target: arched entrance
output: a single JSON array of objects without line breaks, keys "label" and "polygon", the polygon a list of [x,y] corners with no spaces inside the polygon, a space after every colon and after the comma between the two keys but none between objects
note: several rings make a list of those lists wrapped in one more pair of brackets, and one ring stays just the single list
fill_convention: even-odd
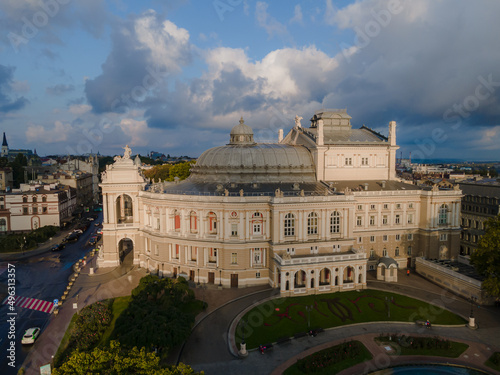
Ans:
[{"label": "arched entrance", "polygon": [[119,242],[118,247],[119,256],[120,264],[123,265],[133,265],[134,254],[133,253],[134,245],[132,240],[128,238],[124,238]]}]

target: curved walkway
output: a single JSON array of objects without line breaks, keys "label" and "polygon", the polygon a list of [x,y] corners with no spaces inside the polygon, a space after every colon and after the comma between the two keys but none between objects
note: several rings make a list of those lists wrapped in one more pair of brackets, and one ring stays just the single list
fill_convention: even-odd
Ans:
[{"label": "curved walkway", "polygon": [[[180,359],[199,371],[203,370],[207,375],[224,373],[253,374],[279,374],[298,359],[329,346],[355,337],[366,345],[374,356],[373,360],[344,371],[343,374],[359,374],[396,364],[419,361],[467,364],[491,373],[497,373],[482,364],[494,351],[499,351],[500,323],[500,309],[474,307],[474,314],[480,328],[474,331],[465,327],[433,326],[430,331],[411,323],[382,322],[358,324],[330,329],[314,337],[305,337],[274,346],[272,350],[263,355],[253,350],[245,359],[237,359],[228,352],[236,354],[237,350],[233,340],[236,324],[241,314],[251,306],[274,296],[261,294],[259,300],[255,298],[241,299],[235,304],[230,303],[197,327],[198,332],[186,344],[190,353],[199,352],[195,355],[186,355]],[[456,341],[466,342],[470,347],[459,359],[413,356],[389,356],[373,342],[373,337],[381,333],[403,333],[415,335],[436,335]],[[384,290],[406,295],[438,305],[465,317],[469,316],[471,307],[469,302],[446,291],[415,274],[408,277],[401,273],[400,282],[390,284],[373,280],[369,281],[369,288]],[[234,317],[232,324],[230,316]]]}]

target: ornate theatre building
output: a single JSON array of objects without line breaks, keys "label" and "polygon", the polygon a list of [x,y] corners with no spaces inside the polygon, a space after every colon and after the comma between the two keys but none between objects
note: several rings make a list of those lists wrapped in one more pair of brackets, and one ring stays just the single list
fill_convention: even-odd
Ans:
[{"label": "ornate theatre building", "polygon": [[205,151],[199,158],[188,179],[172,183],[148,181],[142,176],[139,159],[131,160],[131,151],[127,146],[123,157],[118,156],[102,175],[102,186],[104,208],[103,249],[99,261],[100,268],[118,266],[126,254],[138,265],[162,276],[183,276],[196,282],[217,284],[226,287],[243,287],[267,284],[280,289],[282,295],[307,294],[365,288],[367,270],[377,270],[378,279],[396,280],[398,267],[412,266],[417,256],[446,260],[457,256],[459,247],[461,190],[431,188],[425,189],[398,181],[395,176],[396,146],[396,122],[390,122],[388,138],[368,128],[351,129],[350,118],[344,110],[316,111],[309,128],[303,128],[298,117],[293,128],[275,144],[255,144],[252,129],[242,121],[231,130],[229,144]]}]

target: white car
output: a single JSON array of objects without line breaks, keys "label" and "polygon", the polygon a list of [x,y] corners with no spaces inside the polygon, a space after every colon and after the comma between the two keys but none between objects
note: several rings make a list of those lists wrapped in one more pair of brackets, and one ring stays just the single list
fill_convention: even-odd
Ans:
[{"label": "white car", "polygon": [[35,328],[30,328],[27,330],[26,330],[21,342],[23,344],[33,344],[39,335],[40,333],[40,328],[38,327],[33,327]]}]

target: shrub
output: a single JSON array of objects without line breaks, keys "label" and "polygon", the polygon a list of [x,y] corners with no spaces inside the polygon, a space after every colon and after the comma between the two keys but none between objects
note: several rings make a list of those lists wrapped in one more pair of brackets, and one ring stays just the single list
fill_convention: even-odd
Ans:
[{"label": "shrub", "polygon": [[112,317],[112,312],[109,301],[105,301],[103,302],[97,302],[83,309],[82,310],[76,320],[73,334],[71,339],[75,344],[75,348],[85,351],[91,349],[100,339],[107,326],[110,324]]}]

